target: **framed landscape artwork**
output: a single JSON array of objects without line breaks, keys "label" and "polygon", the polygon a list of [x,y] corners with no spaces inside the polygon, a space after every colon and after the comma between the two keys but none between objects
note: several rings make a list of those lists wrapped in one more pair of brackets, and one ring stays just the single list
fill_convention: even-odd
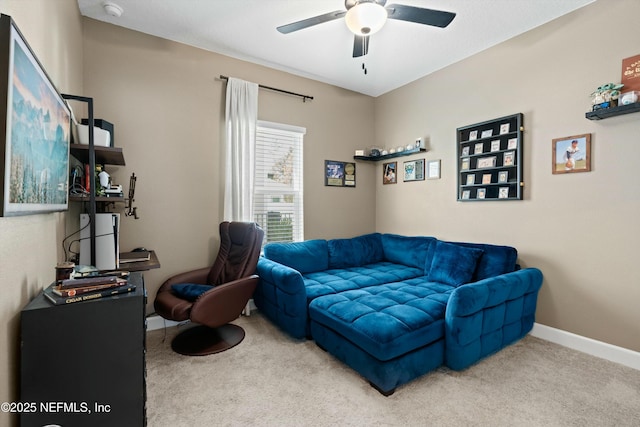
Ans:
[{"label": "framed landscape artwork", "polygon": [[52,83],[10,16],[2,15],[0,19],[0,81],[4,82],[0,88],[0,102],[5,107],[0,116],[0,182],[2,202],[0,208],[0,216],[11,216],[67,210],[68,204],[69,156],[71,117],[68,107]]}]

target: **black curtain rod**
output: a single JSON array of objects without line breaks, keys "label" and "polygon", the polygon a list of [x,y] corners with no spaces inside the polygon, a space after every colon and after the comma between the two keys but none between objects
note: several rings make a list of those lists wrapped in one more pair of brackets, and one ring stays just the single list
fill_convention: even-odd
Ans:
[{"label": "black curtain rod", "polygon": [[[293,92],[280,89],[268,86],[258,84],[259,88],[265,89],[282,93],[294,96],[302,97],[304,103],[308,99],[313,101],[314,97]],[[219,78],[223,80],[228,80],[228,77],[220,74]]]}]

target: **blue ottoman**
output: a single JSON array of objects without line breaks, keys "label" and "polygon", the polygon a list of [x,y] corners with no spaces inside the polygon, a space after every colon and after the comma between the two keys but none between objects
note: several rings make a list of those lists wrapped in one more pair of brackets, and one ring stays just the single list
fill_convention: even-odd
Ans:
[{"label": "blue ottoman", "polygon": [[449,296],[454,287],[440,283],[428,282],[425,276],[385,285],[343,292],[314,299],[308,307],[311,321],[311,335],[318,345],[365,377],[378,391],[387,396],[393,393],[396,387],[439,367],[444,361],[444,317]]}]

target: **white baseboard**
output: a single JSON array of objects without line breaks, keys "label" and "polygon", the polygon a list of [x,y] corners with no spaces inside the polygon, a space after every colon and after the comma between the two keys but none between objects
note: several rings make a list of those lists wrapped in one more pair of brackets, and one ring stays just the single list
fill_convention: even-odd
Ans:
[{"label": "white baseboard", "polygon": [[540,324],[535,323],[530,334],[535,337],[539,338],[585,353],[630,367],[640,371],[640,352],[636,352],[631,350],[606,343]]},{"label": "white baseboard", "polygon": [[147,322],[146,327],[147,331],[153,331],[151,330],[161,329],[165,327],[172,327],[177,325],[181,322],[170,321],[172,320],[167,320],[158,315],[155,314],[146,318]]}]

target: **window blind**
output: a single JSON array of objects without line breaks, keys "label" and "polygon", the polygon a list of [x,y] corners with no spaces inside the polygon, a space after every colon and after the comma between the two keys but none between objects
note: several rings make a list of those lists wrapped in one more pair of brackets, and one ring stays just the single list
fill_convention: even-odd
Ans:
[{"label": "window blind", "polygon": [[302,241],[304,237],[303,198],[303,138],[307,129],[299,127],[270,122],[258,121],[256,136],[256,163],[254,193],[254,214],[255,220],[265,232],[264,244],[271,242],[283,242]]}]

